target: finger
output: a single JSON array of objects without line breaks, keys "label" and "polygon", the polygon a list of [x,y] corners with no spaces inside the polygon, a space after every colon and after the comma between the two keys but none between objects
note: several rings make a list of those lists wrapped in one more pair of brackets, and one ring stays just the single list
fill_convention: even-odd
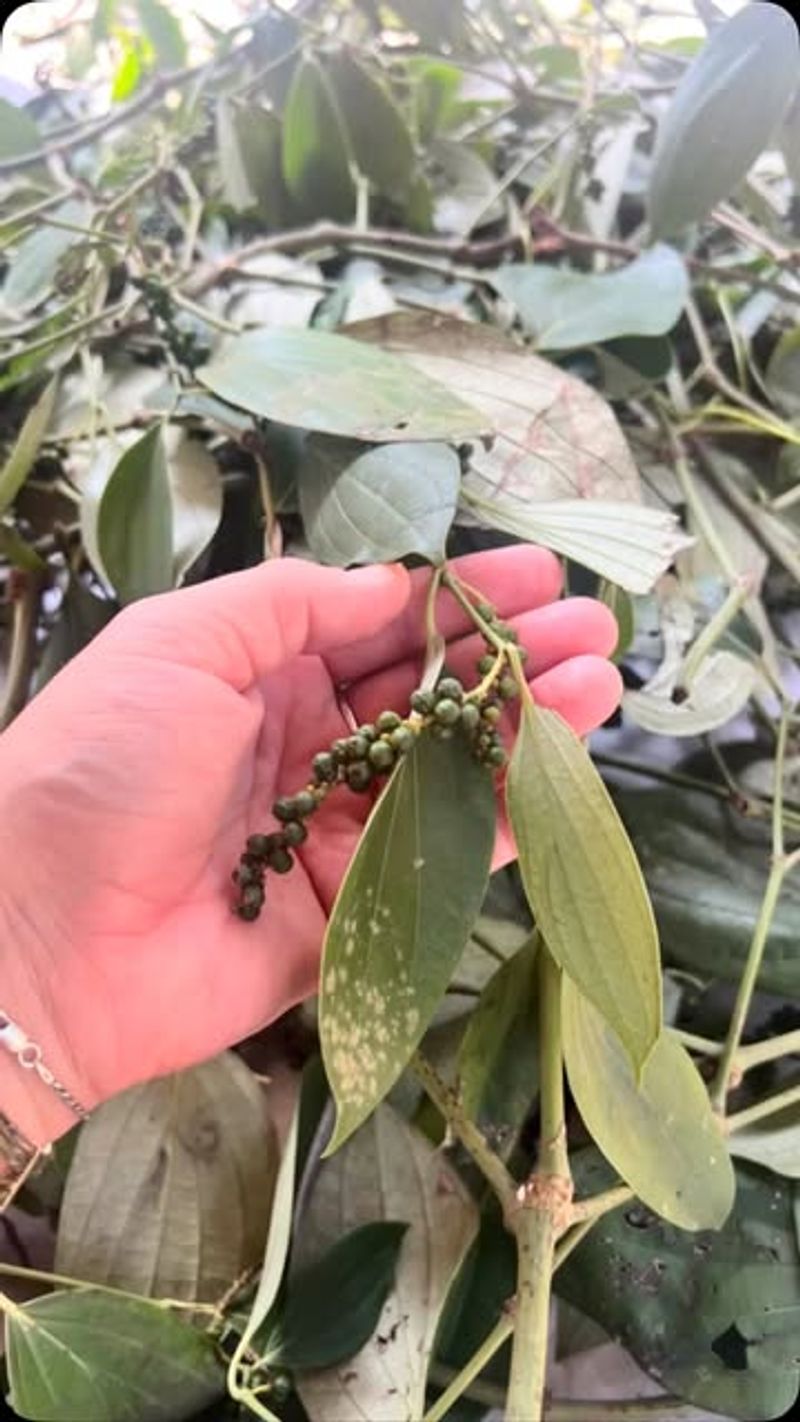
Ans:
[{"label": "finger", "polygon": [[[551,603],[559,596],[562,579],[560,564],[552,553],[526,544],[468,555],[453,561],[453,569],[464,582],[477,585],[483,597],[495,606],[503,619]],[[327,660],[336,680],[350,682],[422,653],[425,643],[424,615],[431,574],[429,569],[420,569],[411,574],[411,593],[401,615],[379,633],[358,643],[352,642]],[[437,620],[440,631],[447,640],[463,635],[471,626],[469,619],[450,594],[443,591],[437,604]]]},{"label": "finger", "polygon": [[386,628],[400,621],[412,587],[409,572],[399,564],[372,566],[348,572],[297,559],[281,559],[175,592],[144,599],[124,611],[92,645],[107,651],[113,639],[151,657],[165,657],[210,672],[241,691],[300,653],[329,654],[347,642],[377,642]]},{"label": "finger", "polygon": [[617,707],[621,698],[623,686],[620,674],[615,666],[602,658],[591,655],[582,655],[570,659],[535,679],[532,685],[532,693],[537,704],[558,712],[579,736],[586,735],[605,722]]},{"label": "finger", "polygon": [[[530,656],[526,668],[529,680],[572,657],[590,653],[605,658],[614,648],[618,636],[616,620],[605,605],[589,598],[574,598],[508,618]],[[347,698],[360,721],[372,721],[382,709],[405,710],[412,692],[419,683],[421,662],[418,658],[404,661],[348,688]],[[447,669],[469,686],[477,681],[476,661],[487,651],[480,635],[465,636],[447,647]]]}]

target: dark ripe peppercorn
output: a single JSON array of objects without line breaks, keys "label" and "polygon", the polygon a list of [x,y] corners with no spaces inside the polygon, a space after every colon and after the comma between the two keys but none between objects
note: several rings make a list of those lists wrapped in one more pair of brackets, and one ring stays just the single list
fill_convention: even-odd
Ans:
[{"label": "dark ripe peppercorn", "polygon": [[280,846],[276,846],[271,852],[269,856],[268,863],[269,868],[274,872],[280,874],[287,873],[293,866],[294,861],[293,857],[287,848]]},{"label": "dark ripe peppercorn", "polygon": [[436,720],[440,725],[447,726],[452,726],[460,720],[461,709],[458,703],[449,698],[445,698],[437,702],[433,713]]},{"label": "dark ripe peppercorn", "polygon": [[389,743],[392,748],[400,754],[404,754],[412,749],[416,741],[416,737],[413,731],[407,726],[401,726],[389,734]]},{"label": "dark ripe peppercorn", "polygon": [[410,700],[410,704],[413,711],[423,716],[431,714],[435,703],[436,698],[433,692],[429,690],[416,689],[412,694]]},{"label": "dark ripe peppercorn", "polygon": [[272,807],[273,813],[278,820],[285,822],[296,818],[298,811],[297,811],[294,797],[282,797],[275,801]]},{"label": "dark ripe peppercorn", "polygon": [[333,741],[330,750],[335,760],[342,761],[346,759],[347,753],[347,738],[339,738]]},{"label": "dark ripe peppercorn", "polygon": [[373,773],[368,764],[364,762],[358,762],[348,766],[345,773],[346,784],[355,792],[361,793],[369,789],[373,778]]},{"label": "dark ripe peppercorn", "polygon": [[260,884],[249,884],[243,887],[241,897],[241,903],[245,905],[256,905],[259,909],[263,904],[265,895],[263,886]]},{"label": "dark ripe peppercorn", "polygon": [[295,795],[292,801],[294,812],[292,818],[304,818],[314,813],[317,808],[317,801],[314,795],[308,790],[302,790]]},{"label": "dark ripe peppercorn", "polygon": [[382,733],[392,731],[401,725],[401,717],[393,711],[389,710],[384,710],[380,714],[376,719],[375,725],[378,731]]},{"label": "dark ripe peppercorn", "polygon": [[355,734],[348,738],[346,752],[347,760],[351,762],[363,760],[367,752],[369,745],[367,738],[360,734]]},{"label": "dark ripe peppercorn", "polygon": [[464,690],[461,682],[455,678],[451,677],[445,677],[438,684],[436,688],[437,700],[450,699],[459,703],[463,700]]},{"label": "dark ripe peppercorn", "polygon": [[319,783],[330,783],[336,779],[336,762],[334,756],[329,752],[321,752],[314,756],[312,766],[315,780]]},{"label": "dark ripe peppercorn", "polygon": [[481,720],[481,714],[478,706],[471,702],[469,702],[462,707],[461,714],[461,725],[468,734],[473,734],[479,727]]},{"label": "dark ripe peppercorn", "polygon": [[294,847],[301,845],[308,838],[308,831],[305,825],[299,821],[290,821],[285,826],[283,833],[284,844]]},{"label": "dark ripe peppercorn", "polygon": [[497,692],[503,701],[508,701],[514,699],[518,694],[518,687],[514,678],[510,677],[502,677],[497,686]]},{"label": "dark ripe peppercorn", "polygon": [[477,663],[477,670],[483,676],[488,675],[494,667],[496,659],[495,655],[487,653],[481,657]]},{"label": "dark ripe peppercorn", "polygon": [[250,904],[241,902],[235,906],[234,911],[242,920],[249,921],[253,921],[257,919],[262,905]]},{"label": "dark ripe peppercorn", "polygon": [[383,772],[390,770],[395,764],[395,752],[388,742],[379,739],[369,749],[368,758],[369,764],[377,770]]},{"label": "dark ripe peppercorn", "polygon": [[253,884],[260,884],[262,876],[262,870],[252,865],[244,863],[240,863],[238,867],[233,871],[232,877],[234,882],[241,886]]}]

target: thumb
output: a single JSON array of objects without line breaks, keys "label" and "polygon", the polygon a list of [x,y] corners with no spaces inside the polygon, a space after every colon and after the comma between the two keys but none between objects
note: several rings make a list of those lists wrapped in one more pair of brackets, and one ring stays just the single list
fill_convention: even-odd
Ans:
[{"label": "thumb", "polygon": [[210,672],[240,690],[302,652],[322,654],[376,634],[402,613],[410,594],[409,572],[400,564],[370,566],[351,571],[328,568],[300,559],[278,559],[188,588],[142,600],[111,624],[105,635],[125,636],[129,647],[133,638],[140,639],[149,656],[158,655]]}]

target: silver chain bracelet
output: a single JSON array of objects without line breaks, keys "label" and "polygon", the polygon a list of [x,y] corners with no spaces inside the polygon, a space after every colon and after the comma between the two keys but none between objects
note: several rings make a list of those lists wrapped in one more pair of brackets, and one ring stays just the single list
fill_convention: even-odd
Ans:
[{"label": "silver chain bracelet", "polygon": [[24,1030],[0,1007],[0,1045],[8,1051],[23,1069],[33,1071],[43,1083],[57,1095],[79,1119],[86,1120],[89,1116],[89,1112],[45,1064],[41,1047],[27,1036]]}]

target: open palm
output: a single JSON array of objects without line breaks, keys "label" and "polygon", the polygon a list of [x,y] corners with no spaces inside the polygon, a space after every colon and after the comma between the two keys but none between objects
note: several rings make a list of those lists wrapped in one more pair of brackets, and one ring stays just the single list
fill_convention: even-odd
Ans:
[{"label": "open palm", "polygon": [[[424,599],[430,574],[393,567],[343,573],[290,559],[138,603],[121,615],[35,699],[0,743],[0,822],[14,863],[3,888],[2,913],[19,951],[4,976],[32,1035],[48,1041],[62,1073],[91,1104],[134,1082],[199,1061],[248,1034],[314,989],[326,917],[373,799],[339,788],[316,816],[292,874],[269,877],[266,910],[255,924],[233,916],[231,873],[248,833],[271,826],[269,808],[274,798],[305,784],[313,755],[347,730],[336,690],[342,686],[359,721],[370,719],[386,706],[404,710],[420,673]],[[616,640],[613,620],[602,605],[580,598],[557,603],[561,574],[551,554],[516,547],[463,558],[457,568],[513,623],[527,648],[535,695],[584,734],[605,719],[619,699],[619,676],[605,659]],[[452,599],[442,594],[439,612],[451,670],[471,680],[481,648]],[[513,854],[501,816],[495,863],[502,864]]]}]

